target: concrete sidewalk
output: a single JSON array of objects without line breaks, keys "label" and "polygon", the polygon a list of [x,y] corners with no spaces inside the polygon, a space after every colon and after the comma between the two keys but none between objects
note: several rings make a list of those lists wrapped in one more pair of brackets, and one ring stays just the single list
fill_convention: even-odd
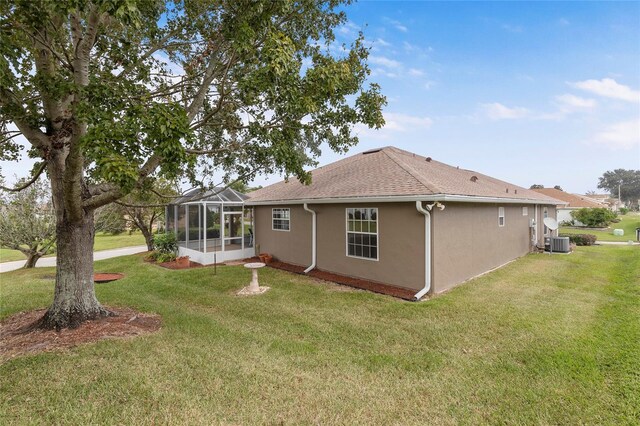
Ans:
[{"label": "concrete sidewalk", "polygon": [[[94,261],[129,255],[148,251],[146,245],[140,245],[142,246],[137,246],[108,250],[98,251],[94,252]],[[16,270],[22,268],[25,263],[24,259],[20,261],[17,261],[0,263],[0,273]],[[56,267],[56,257],[46,257],[39,259],[35,267]]]},{"label": "concrete sidewalk", "polygon": [[631,243],[627,241],[628,242],[616,241],[618,242],[608,241],[596,241],[595,245],[640,245],[640,242],[632,241]]}]

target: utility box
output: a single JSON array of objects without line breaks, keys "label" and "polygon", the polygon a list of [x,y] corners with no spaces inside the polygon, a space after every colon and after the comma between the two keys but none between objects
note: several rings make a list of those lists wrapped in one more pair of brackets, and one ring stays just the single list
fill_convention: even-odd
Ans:
[{"label": "utility box", "polygon": [[638,228],[636,228],[636,239],[639,243],[640,241],[640,227]]},{"label": "utility box", "polygon": [[553,252],[568,253],[570,250],[570,241],[569,237],[552,237],[551,240],[551,247]]},{"label": "utility box", "polygon": [[614,229],[613,231],[613,235],[618,236],[623,236],[624,234],[624,230],[622,229]]}]

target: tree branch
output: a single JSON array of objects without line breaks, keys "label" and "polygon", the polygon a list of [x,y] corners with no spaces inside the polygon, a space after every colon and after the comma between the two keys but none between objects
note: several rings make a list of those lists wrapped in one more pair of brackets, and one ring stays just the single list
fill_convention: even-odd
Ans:
[{"label": "tree branch", "polygon": [[23,190],[27,188],[37,181],[40,176],[45,169],[48,162],[44,161],[43,161],[33,177],[29,181],[22,185],[18,186],[14,188],[4,187],[6,186],[0,186],[0,189],[10,192],[18,192]]}]

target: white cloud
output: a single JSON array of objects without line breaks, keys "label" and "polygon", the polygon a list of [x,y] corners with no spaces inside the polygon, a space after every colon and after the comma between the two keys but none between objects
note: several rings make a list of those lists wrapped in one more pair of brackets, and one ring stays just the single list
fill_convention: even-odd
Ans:
[{"label": "white cloud", "polygon": [[567,83],[572,87],[593,93],[604,97],[622,100],[630,102],[640,102],[640,91],[634,90],[627,86],[618,83],[613,79],[609,78],[605,78],[601,80],[596,80],[592,79],[579,82]]},{"label": "white cloud", "polygon": [[504,24],[500,27],[506,31],[508,32],[515,33],[522,33],[523,31],[523,27],[518,25]]},{"label": "white cloud", "polygon": [[351,36],[356,34],[361,30],[360,26],[357,25],[351,21],[347,21],[344,25],[341,26],[336,30],[340,33],[344,35]]},{"label": "white cloud", "polygon": [[570,21],[565,18],[561,18],[556,22],[561,26],[566,26],[570,25]]},{"label": "white cloud", "polygon": [[556,101],[564,108],[573,109],[591,109],[597,106],[597,102],[593,99],[589,99],[580,97],[570,94],[564,94],[556,97]]},{"label": "white cloud", "polygon": [[395,60],[382,56],[370,56],[368,59],[369,62],[378,65],[388,68],[393,69],[399,69],[403,66],[402,65],[401,63]]},{"label": "white cloud", "polygon": [[403,131],[418,128],[430,128],[434,121],[428,117],[422,117],[399,113],[384,113],[385,123],[384,129]]},{"label": "white cloud", "polygon": [[616,123],[596,134],[588,143],[600,145],[613,149],[625,149],[640,148],[640,118],[632,120]]},{"label": "white cloud", "polygon": [[376,67],[371,69],[371,77],[382,76],[384,76],[390,78],[396,78],[399,76],[396,72],[390,71],[384,68],[380,67]]},{"label": "white cloud", "polygon": [[404,24],[397,20],[393,20],[388,18],[383,18],[384,20],[385,21],[392,25],[393,27],[399,31],[404,32],[408,32],[408,29]]},{"label": "white cloud", "polygon": [[502,104],[495,102],[497,103],[483,104],[481,105],[482,109],[486,116],[492,120],[515,119],[523,118],[527,116],[531,112],[527,109],[522,107],[508,107]]},{"label": "white cloud", "polygon": [[420,130],[425,130],[431,127],[434,121],[430,118],[425,116],[416,116],[408,114],[384,112],[385,126],[379,130],[370,129],[362,124],[356,125],[353,130],[361,138],[397,141],[398,133]]},{"label": "white cloud", "polygon": [[377,38],[374,44],[376,44],[385,47],[390,47],[391,45],[391,43],[390,43],[385,40],[381,38]]},{"label": "white cloud", "polygon": [[408,72],[410,76],[419,77],[423,76],[426,74],[422,70],[414,68],[410,68]]}]

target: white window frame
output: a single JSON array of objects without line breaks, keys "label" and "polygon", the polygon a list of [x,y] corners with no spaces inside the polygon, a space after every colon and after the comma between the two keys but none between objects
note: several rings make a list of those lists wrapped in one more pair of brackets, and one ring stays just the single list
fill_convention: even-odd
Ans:
[{"label": "white window frame", "polygon": [[549,228],[544,223],[544,219],[548,217],[548,209],[549,208],[545,207],[543,209],[543,223],[544,229],[543,227],[544,234],[545,236],[549,235]]},{"label": "white window frame", "polygon": [[[290,232],[291,226],[291,213],[290,208],[272,208],[272,231]],[[278,229],[274,227],[274,220],[287,221],[288,225],[288,229]],[[279,211],[288,211],[288,216],[285,220],[281,217],[277,217],[279,218],[274,217],[276,210]]]},{"label": "white window frame", "polygon": [[[345,210],[345,254],[347,257],[371,261],[379,261],[380,255],[380,248],[379,225],[379,209],[376,207],[346,207]],[[357,209],[371,209],[375,210],[376,218],[375,222],[376,224],[376,232],[349,231],[349,210],[355,210]],[[376,258],[369,257],[359,256],[349,254],[349,233],[355,234],[368,235],[376,235]]]},{"label": "white window frame", "polygon": [[528,206],[523,206],[522,209],[522,215],[524,216],[528,216]]},{"label": "white window frame", "polygon": [[[498,208],[498,226],[500,227],[504,227],[506,224],[505,207],[501,206],[499,207]],[[502,222],[501,220],[502,218]]]}]

